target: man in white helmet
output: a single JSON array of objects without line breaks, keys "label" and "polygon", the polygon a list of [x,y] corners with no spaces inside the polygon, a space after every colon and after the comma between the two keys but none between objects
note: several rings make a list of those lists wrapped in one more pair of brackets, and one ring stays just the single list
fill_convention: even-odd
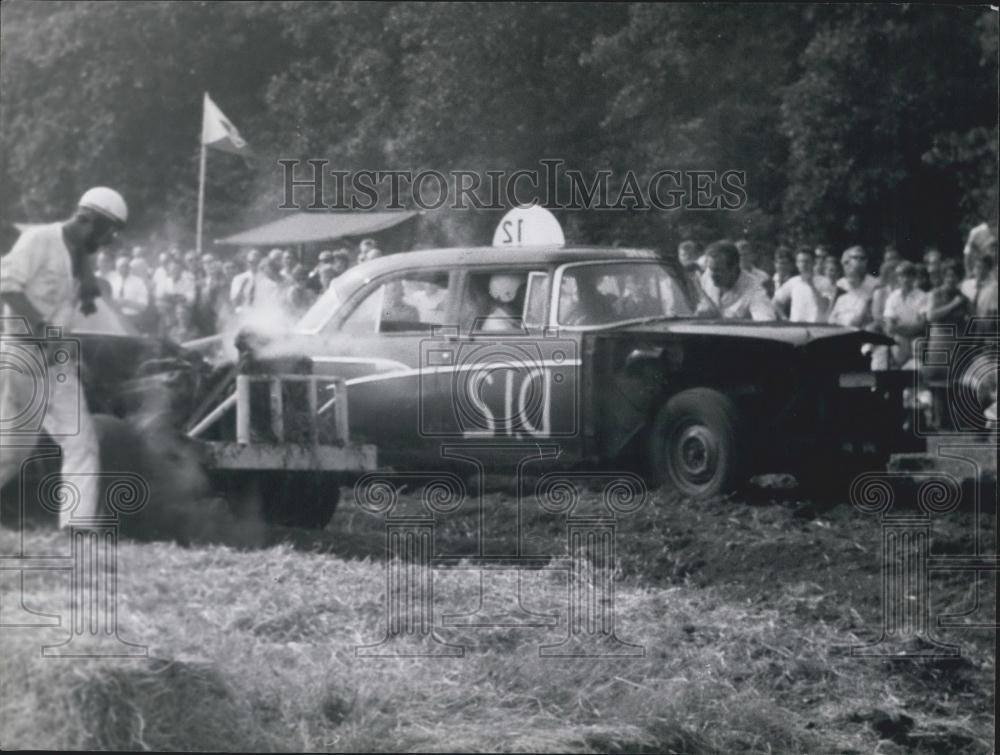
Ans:
[{"label": "man in white helmet", "polygon": [[489,293],[492,301],[491,308],[480,328],[485,331],[499,331],[520,330],[522,313],[519,307],[519,301],[523,306],[523,299],[520,295],[526,280],[526,274],[508,274],[504,273],[491,276],[489,284]]},{"label": "man in white helmet", "polygon": [[[74,510],[60,513],[60,527],[68,525],[70,515],[84,517],[97,515],[99,456],[98,442],[78,377],[78,365],[67,363],[67,351],[47,339],[49,327],[62,327],[64,337],[69,330],[77,309],[86,315],[95,312],[94,300],[100,293],[89,259],[103,246],[109,246],[126,223],[128,214],[124,199],[113,189],[99,187],[87,190],[70,220],[28,228],[19,238],[9,253],[0,260],[0,295],[7,334],[16,335],[19,322],[21,336],[25,322],[35,344],[40,342],[45,364],[39,363],[37,371],[0,369],[0,441],[9,446],[20,445],[31,438],[24,433],[32,428],[19,427],[20,411],[40,390],[45,397],[41,427],[61,446],[63,479],[77,487],[78,503]],[[0,486],[18,475],[20,460],[6,449],[0,456]],[[26,348],[6,336],[0,344],[5,351],[10,349],[11,363],[17,362],[16,350]]]}]

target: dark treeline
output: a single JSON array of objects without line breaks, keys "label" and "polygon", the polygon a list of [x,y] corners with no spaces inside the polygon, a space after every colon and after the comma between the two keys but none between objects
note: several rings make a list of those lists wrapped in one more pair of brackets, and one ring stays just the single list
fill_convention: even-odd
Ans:
[{"label": "dark treeline", "polygon": [[[48,220],[62,216],[83,189],[94,184],[114,185],[127,197],[135,218],[129,232],[190,243],[194,226],[202,92],[208,91],[256,151],[252,164],[219,152],[210,154],[207,219],[209,238],[279,217],[282,183],[278,158],[324,158],[339,170],[537,170],[542,159],[556,159],[585,175],[612,170],[612,191],[628,170],[642,181],[661,170],[745,170],[748,204],[738,212],[565,212],[561,216],[571,240],[598,243],[671,244],[683,236],[747,235],[764,243],[895,244],[909,257],[929,243],[957,255],[967,228],[988,218],[997,207],[997,14],[984,7],[597,5],[130,2],[13,2],[3,3],[0,216],[6,234],[12,222]],[[424,225],[428,243],[486,240],[498,213],[470,212],[432,215]]]}]

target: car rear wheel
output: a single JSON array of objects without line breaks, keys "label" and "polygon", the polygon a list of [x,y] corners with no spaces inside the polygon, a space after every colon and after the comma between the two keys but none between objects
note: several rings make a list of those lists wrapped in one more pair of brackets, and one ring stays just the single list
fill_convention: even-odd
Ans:
[{"label": "car rear wheel", "polygon": [[741,444],[743,435],[740,413],[730,398],[712,389],[697,388],[684,391],[671,398],[661,409],[652,427],[649,448],[650,480],[657,485],[665,485],[687,496],[706,497],[727,493],[739,484],[743,469]]}]

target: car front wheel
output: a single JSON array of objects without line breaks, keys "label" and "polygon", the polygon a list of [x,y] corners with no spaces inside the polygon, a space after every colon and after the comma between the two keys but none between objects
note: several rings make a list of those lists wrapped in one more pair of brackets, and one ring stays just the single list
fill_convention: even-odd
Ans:
[{"label": "car front wheel", "polygon": [[693,497],[708,497],[728,493],[741,482],[743,463],[741,446],[743,431],[740,413],[730,398],[712,389],[697,388],[684,391],[671,398],[660,410],[652,427],[649,446],[650,480],[657,485],[666,485],[685,495]]}]

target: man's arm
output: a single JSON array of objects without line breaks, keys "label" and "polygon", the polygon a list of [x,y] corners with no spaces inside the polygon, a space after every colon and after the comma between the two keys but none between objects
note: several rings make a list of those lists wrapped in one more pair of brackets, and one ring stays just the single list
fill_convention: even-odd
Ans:
[{"label": "man's arm", "polygon": [[775,293],[772,301],[775,311],[784,319],[790,318],[791,298],[792,294],[791,291],[791,279],[780,286]]},{"label": "man's arm", "polygon": [[934,322],[941,320],[952,311],[966,305],[967,300],[963,295],[959,294],[954,297],[948,302],[939,307],[935,307],[933,296],[928,297],[928,303],[926,313],[927,321]]},{"label": "man's arm", "polygon": [[751,317],[754,321],[772,321],[778,319],[775,309],[768,298],[764,289],[758,286],[750,294],[749,308]]},{"label": "man's arm", "polygon": [[43,336],[45,323],[43,316],[31,303],[22,291],[9,290],[0,292],[0,301],[7,305],[15,316],[23,317],[27,322],[32,335]]}]

